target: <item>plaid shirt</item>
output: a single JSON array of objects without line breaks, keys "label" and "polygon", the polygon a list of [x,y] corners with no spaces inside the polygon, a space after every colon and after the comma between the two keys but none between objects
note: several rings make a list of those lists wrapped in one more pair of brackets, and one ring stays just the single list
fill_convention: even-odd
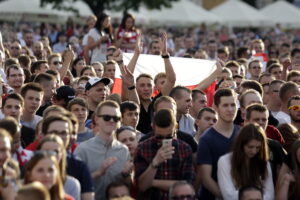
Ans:
[{"label": "plaid shirt", "polygon": [[[175,147],[175,152],[173,155],[172,159],[169,159],[159,165],[154,179],[167,180],[185,180],[189,182],[193,181],[195,175],[193,166],[192,155],[192,151],[190,146],[182,141],[181,140],[173,139],[172,146]],[[151,163],[161,145],[161,141],[156,139],[155,137],[152,137],[139,144],[134,162],[135,168],[135,177],[137,180],[139,176],[143,174]],[[150,188],[144,193],[146,194],[141,194],[141,199],[147,199],[147,198],[159,200],[160,199],[164,200],[168,200],[168,192],[155,188]]]}]

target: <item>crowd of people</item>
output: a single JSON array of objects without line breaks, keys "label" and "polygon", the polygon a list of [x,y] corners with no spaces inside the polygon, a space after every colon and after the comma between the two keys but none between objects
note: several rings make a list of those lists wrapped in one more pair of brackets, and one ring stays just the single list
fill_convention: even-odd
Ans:
[{"label": "crowd of people", "polygon": [[[8,24],[3,24],[0,34],[0,91],[1,95],[0,130],[0,193],[3,200],[107,200],[111,199],[204,200],[222,199],[227,200],[294,200],[300,198],[300,46],[299,33],[295,31],[285,31],[278,25],[271,29],[247,29],[232,31],[225,27],[213,31],[204,25],[191,28],[154,28],[136,27],[134,15],[125,14],[120,24],[113,26],[109,15],[102,13],[88,18],[85,26],[77,26],[70,19],[65,26],[42,23],[38,28],[27,23],[20,23],[17,30]],[[170,57],[211,60],[217,62],[214,71],[191,90],[183,85],[176,85],[176,77],[184,75],[175,73]],[[146,73],[133,76],[141,54],[155,55],[164,61],[164,69],[154,77]],[[121,93],[114,93],[116,69],[120,69],[122,81]],[[133,55],[128,65],[124,65],[123,56],[125,52]]]}]

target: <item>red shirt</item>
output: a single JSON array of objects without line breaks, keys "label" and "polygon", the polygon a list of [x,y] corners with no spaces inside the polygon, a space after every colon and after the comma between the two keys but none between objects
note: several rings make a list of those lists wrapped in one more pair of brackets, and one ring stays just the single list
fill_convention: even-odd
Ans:
[{"label": "red shirt", "polygon": [[285,141],[282,135],[279,130],[275,127],[271,125],[268,125],[266,130],[266,134],[268,138],[276,140],[282,145],[286,144],[285,143]]}]

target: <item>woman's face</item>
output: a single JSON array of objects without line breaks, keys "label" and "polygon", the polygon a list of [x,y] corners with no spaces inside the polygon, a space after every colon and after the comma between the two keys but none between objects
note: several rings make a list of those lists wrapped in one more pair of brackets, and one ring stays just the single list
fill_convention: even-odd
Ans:
[{"label": "woman's face", "polygon": [[63,149],[61,149],[60,145],[58,143],[51,141],[47,141],[49,142],[45,142],[41,147],[41,150],[50,151],[52,151],[56,153],[56,158],[58,161],[59,162],[61,161],[63,154]]},{"label": "woman's face", "polygon": [[118,139],[119,141],[127,146],[132,156],[135,153],[137,146],[138,143],[136,138],[136,134],[132,131],[128,130],[125,130],[123,131],[119,134]]},{"label": "woman's face", "polygon": [[134,25],[134,20],[130,17],[129,16],[126,20],[125,24],[125,28],[128,29],[132,28]]},{"label": "woman's face", "polygon": [[261,149],[262,143],[260,141],[253,139],[249,141],[244,147],[244,152],[248,159],[252,158],[259,153],[260,149]]},{"label": "woman's face", "polygon": [[111,17],[106,17],[103,21],[103,23],[102,24],[104,29],[109,27],[111,19],[109,18]]},{"label": "woman's face", "polygon": [[37,181],[41,182],[49,191],[56,183],[56,179],[58,175],[58,170],[55,165],[55,164],[52,159],[48,158],[45,158],[41,160],[35,165],[30,174],[30,181]]},{"label": "woman's face", "polygon": [[86,64],[84,60],[79,60],[74,67],[77,72],[79,72],[84,68]]},{"label": "woman's face", "polygon": [[88,69],[84,71],[82,75],[85,76],[95,77],[95,74],[92,70]]}]

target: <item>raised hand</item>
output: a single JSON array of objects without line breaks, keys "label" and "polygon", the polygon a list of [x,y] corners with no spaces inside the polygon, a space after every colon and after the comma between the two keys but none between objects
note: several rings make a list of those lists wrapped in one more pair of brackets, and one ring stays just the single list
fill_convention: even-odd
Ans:
[{"label": "raised hand", "polygon": [[122,75],[121,76],[123,83],[127,85],[127,86],[131,86],[135,85],[135,82],[133,73],[131,72],[130,71],[127,67],[128,66],[122,65],[124,66],[120,66],[120,70]]},{"label": "raised hand", "polygon": [[168,54],[167,47],[167,34],[168,33],[164,32],[161,34],[160,43],[160,47],[162,55],[164,55]]},{"label": "raised hand", "polygon": [[137,39],[135,47],[135,53],[140,54],[144,53],[143,52],[143,42],[141,40],[141,34],[139,31],[137,34]]}]

